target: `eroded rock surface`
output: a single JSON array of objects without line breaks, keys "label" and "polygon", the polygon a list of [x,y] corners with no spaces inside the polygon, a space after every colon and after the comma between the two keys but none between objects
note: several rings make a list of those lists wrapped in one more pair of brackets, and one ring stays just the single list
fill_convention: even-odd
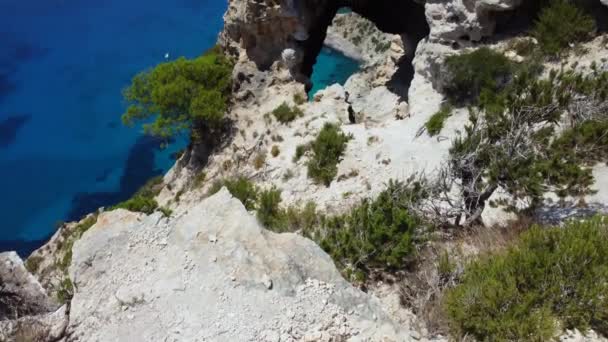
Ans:
[{"label": "eroded rock surface", "polygon": [[57,303],[48,297],[45,291],[35,277],[28,272],[19,256],[15,252],[0,253],[0,341],[55,341],[63,335],[67,324],[66,306],[59,307]]},{"label": "eroded rock surface", "polygon": [[75,289],[71,310],[70,335],[78,341],[278,341],[382,340],[385,336],[387,341],[408,340],[408,330],[399,330],[381,309],[378,300],[355,289],[341,277],[330,258],[313,242],[294,234],[276,234],[263,230],[245,208],[224,189],[169,221],[156,214],[144,218],[122,210],[101,214],[97,223],[74,246],[70,273]]}]

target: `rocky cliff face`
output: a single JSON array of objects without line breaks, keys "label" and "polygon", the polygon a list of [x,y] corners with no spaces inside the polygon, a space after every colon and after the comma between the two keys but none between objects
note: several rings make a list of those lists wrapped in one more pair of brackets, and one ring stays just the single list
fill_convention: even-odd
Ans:
[{"label": "rocky cliff face", "polygon": [[71,340],[86,341],[276,341],[399,340],[409,337],[409,332],[399,328],[385,315],[378,301],[354,288],[342,278],[327,255],[311,241],[294,234],[276,234],[263,230],[245,208],[224,189],[170,220],[162,218],[160,214],[145,216],[120,210],[102,214],[95,225],[74,245],[70,274],[75,290],[71,305],[69,332]]},{"label": "rocky cliff face", "polygon": [[[379,299],[356,289],[343,279],[328,256],[314,243],[296,234],[274,234],[261,228],[254,217],[225,190],[207,199],[207,191],[212,181],[239,175],[250,179],[263,188],[274,186],[282,190],[283,206],[299,205],[312,200],[321,211],[338,212],[384,189],[387,179],[403,179],[417,172],[431,172],[444,160],[453,139],[468,115],[466,109],[455,111],[438,138],[421,133],[425,123],[441,106],[442,59],[503,30],[505,17],[525,5],[522,0],[428,0],[424,2],[404,0],[230,0],[219,44],[235,59],[233,102],[229,116],[234,119],[234,136],[209,157],[205,170],[208,181],[197,187],[193,170],[178,163],[164,179],[169,184],[157,198],[159,204],[171,208],[174,213],[169,219],[157,213],[148,216],[120,210],[100,214],[95,224],[76,240],[82,222],[65,225],[47,245],[32,255],[39,284],[12,253],[0,257],[0,284],[7,295],[0,298],[0,340],[54,341],[61,337],[68,341],[406,341],[421,338],[406,319],[396,321]],[[344,86],[334,85],[316,94],[313,101],[299,105],[303,115],[284,125],[266,115],[283,103],[296,106],[296,97],[305,98],[311,70],[332,20],[356,15],[335,15],[340,6],[350,6],[357,15],[342,28],[330,28],[330,35],[342,36],[359,22],[374,24],[360,51],[366,63],[361,72],[352,76]],[[297,146],[311,142],[326,122],[339,123],[344,131],[353,137],[338,168],[338,178],[328,187],[315,184],[306,176],[306,158],[293,162]],[[74,285],[70,305],[60,307],[48,297],[55,297],[68,277]],[[275,145],[281,154],[265,159],[261,167],[254,162],[258,156],[266,157]],[[388,47],[370,53],[377,45],[371,37]],[[349,111],[356,113],[356,123],[349,122]],[[606,199],[606,192],[599,191],[596,198]]]},{"label": "rocky cliff face", "polygon": [[55,341],[63,336],[68,320],[66,306],[61,306],[52,299],[48,297],[45,290],[35,278],[30,274],[17,254],[13,252],[0,253],[0,341]]}]

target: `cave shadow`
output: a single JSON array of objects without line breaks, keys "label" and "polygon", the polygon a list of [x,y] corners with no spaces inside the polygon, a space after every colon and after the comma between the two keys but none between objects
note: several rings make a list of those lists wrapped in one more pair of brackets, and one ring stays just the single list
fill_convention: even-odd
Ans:
[{"label": "cave shadow", "polygon": [[396,67],[397,69],[391,78],[386,85],[389,91],[390,91],[399,97],[401,101],[408,101],[409,99],[408,93],[415,74],[415,70],[412,63],[413,59],[410,55],[403,55],[397,63]]},{"label": "cave shadow", "polygon": [[[324,10],[318,11],[319,15],[314,19],[309,32],[309,39],[300,43],[304,53],[301,73],[309,77],[312,75],[313,68],[322,49],[327,34],[327,30],[339,10],[343,8],[348,8],[353,12],[371,21],[382,32],[400,35],[407,38],[410,44],[406,44],[406,55],[398,62],[397,70],[387,85],[389,89],[402,99],[406,99],[414,74],[413,60],[415,49],[420,41],[429,34],[430,29],[426,20],[424,6],[412,0],[380,0],[372,1],[350,0],[342,0],[329,3]],[[307,92],[313,85],[307,85]]]}]

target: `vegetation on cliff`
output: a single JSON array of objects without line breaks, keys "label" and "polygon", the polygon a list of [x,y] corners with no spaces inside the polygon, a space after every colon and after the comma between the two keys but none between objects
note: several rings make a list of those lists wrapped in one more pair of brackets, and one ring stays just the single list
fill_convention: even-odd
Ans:
[{"label": "vegetation on cliff", "polygon": [[[541,67],[533,66],[513,68],[501,58],[493,56],[498,53],[480,50],[451,57],[447,66],[455,85],[447,89],[472,89],[476,91],[458,92],[456,99],[477,95],[472,101],[476,106],[471,108],[469,121],[463,134],[454,141],[448,162],[443,171],[443,179],[450,179],[439,187],[445,196],[437,196],[446,199],[447,192],[454,187],[459,188],[461,200],[456,211],[446,214],[459,222],[461,213],[466,217],[465,226],[478,222],[489,199],[499,187],[503,189],[511,196],[509,201],[503,200],[499,203],[516,210],[515,203],[526,203],[525,209],[532,210],[541,204],[546,193],[551,192],[561,197],[584,195],[590,193],[593,179],[589,165],[589,159],[596,162],[605,160],[608,141],[603,137],[602,130],[607,119],[605,102],[608,97],[608,73],[599,71],[593,64],[591,73],[584,74],[565,68],[551,71],[548,77],[542,77]],[[568,124],[566,130],[557,128],[565,119]],[[477,71],[478,65],[483,59],[487,62]]]},{"label": "vegetation on cliff", "polygon": [[608,217],[597,217],[583,222],[571,222],[564,227],[546,228],[537,226],[524,233],[516,244],[505,251],[484,256],[467,266],[460,284],[447,293],[445,303],[452,330],[456,336],[470,335],[481,341],[550,341],[561,328],[584,330],[591,328],[603,333],[608,333]]},{"label": "vegetation on cliff", "polygon": [[337,174],[337,166],[340,161],[345,150],[348,142],[351,138],[340,131],[338,125],[326,123],[315,140],[311,143],[310,147],[313,153],[311,158],[308,162],[308,176],[318,183],[329,186]]},{"label": "vegetation on cliff", "polygon": [[550,56],[556,56],[573,44],[587,40],[595,29],[595,22],[593,18],[587,14],[572,1],[564,0],[553,0],[543,9],[533,30],[533,35],[538,41],[543,53]]},{"label": "vegetation on cliff", "polygon": [[166,138],[170,138],[178,134],[190,131],[193,139],[203,139],[221,126],[227,107],[230,92],[232,65],[217,49],[213,49],[202,56],[191,60],[183,58],[160,64],[154,68],[136,75],[133,79],[130,86],[124,90],[124,98],[130,105],[122,117],[124,123],[129,125],[140,121],[144,122],[143,126],[146,133]]}]

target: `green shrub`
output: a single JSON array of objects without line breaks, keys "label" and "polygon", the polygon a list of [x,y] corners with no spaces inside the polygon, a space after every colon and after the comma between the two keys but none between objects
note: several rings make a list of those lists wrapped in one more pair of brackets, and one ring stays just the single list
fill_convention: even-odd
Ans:
[{"label": "green shrub", "polygon": [[251,210],[255,209],[256,202],[258,198],[258,191],[256,187],[250,180],[242,176],[235,179],[227,179],[214,182],[209,192],[210,195],[217,193],[224,185],[233,196],[241,201],[247,210]]},{"label": "green shrub", "polygon": [[551,145],[551,153],[559,158],[571,158],[579,160],[584,164],[592,167],[594,163],[608,161],[608,121],[603,121],[589,120],[565,130],[555,139]]},{"label": "green shrub", "polygon": [[38,271],[40,264],[44,259],[43,257],[35,255],[31,255],[33,256],[28,257],[25,263],[26,268],[30,273],[34,274]]},{"label": "green shrub", "polygon": [[318,183],[323,184],[328,187],[337,174],[337,166],[345,150],[350,137],[342,133],[337,125],[326,123],[314,142],[312,142],[311,147],[313,154],[312,158],[308,161],[308,176],[313,179]]},{"label": "green shrub", "polygon": [[196,175],[193,180],[193,185],[191,185],[195,188],[200,188],[205,182],[207,176],[205,172],[201,172],[197,174]]},{"label": "green shrub", "polygon": [[467,266],[461,284],[446,293],[445,306],[453,333],[457,336],[472,336],[481,341],[546,341],[555,336],[559,329],[579,329],[583,331],[592,328],[601,333],[608,333],[608,221],[606,217],[597,217],[586,221],[568,223],[565,228],[550,228],[534,227],[524,234],[516,245],[504,252],[483,257]]},{"label": "green shrub", "polygon": [[158,205],[157,201],[153,198],[137,194],[128,200],[120,203],[114,206],[111,210],[118,209],[123,209],[128,210],[134,212],[139,212],[144,213],[149,215],[153,213],[158,209]]},{"label": "green shrub", "polygon": [[290,207],[285,210],[285,219],[287,228],[286,231],[300,231],[306,234],[310,233],[321,224],[322,216],[316,209],[316,204],[313,202],[307,202],[303,208]]},{"label": "green shrub", "polygon": [[[204,55],[192,60],[181,58],[173,61],[160,64],[153,69],[139,74],[134,77],[131,84],[124,92],[124,97],[130,105],[122,117],[124,123],[129,125],[139,121],[144,121],[144,129],[147,133],[167,138],[192,129],[192,137],[198,139],[220,126],[223,120],[230,92],[232,65],[217,49],[213,49]],[[150,123],[151,117],[155,119]]]},{"label": "green shrub", "polygon": [[513,70],[512,62],[502,54],[485,47],[483,47],[471,52],[459,55],[450,56],[446,59],[446,63],[448,74],[448,82],[445,88],[446,94],[451,101],[455,103],[460,103],[468,101],[475,100],[480,94],[484,90],[492,92],[497,92],[510,80]]},{"label": "green shrub", "polygon": [[300,93],[295,93],[293,99],[296,104],[297,105],[301,105],[305,103],[307,98]]},{"label": "green shrub", "polygon": [[294,163],[300,160],[302,156],[304,156],[305,153],[311,149],[311,144],[304,144],[296,146],[296,150],[295,155],[294,154],[293,161]]},{"label": "green shrub", "polygon": [[[605,114],[594,110],[571,110],[577,107],[571,105],[574,100],[588,108],[600,108],[608,97],[608,73],[596,71],[584,74],[568,69],[550,71],[546,77],[541,77],[535,67],[528,69],[520,69],[513,81],[497,94],[491,95],[485,92],[480,96],[478,109],[473,108],[467,124],[462,135],[453,140],[449,163],[451,177],[458,178],[462,185],[465,221],[464,225],[477,224],[488,200],[497,189],[501,188],[510,195],[498,203],[513,211],[521,210],[520,203],[527,203],[525,210],[533,210],[545,201],[545,194],[550,191],[561,197],[572,196],[581,196],[592,192],[593,178],[590,168],[586,167],[589,158],[595,161],[606,161],[608,142],[602,134],[604,125],[592,123]],[[558,126],[563,117],[568,117],[574,126],[563,131]]]},{"label": "green shrub", "polygon": [[531,55],[535,52],[536,48],[536,44],[530,39],[525,38],[521,38],[513,41],[509,44],[509,48],[513,50],[520,56],[526,57]]},{"label": "green shrub", "polygon": [[271,155],[276,158],[280,153],[280,148],[276,145],[274,145],[271,150]]},{"label": "green shrub", "polygon": [[430,136],[434,136],[440,133],[443,128],[445,120],[451,115],[452,110],[451,106],[447,105],[442,105],[441,109],[430,118],[425,125],[427,131]]},{"label": "green shrub", "polygon": [[73,296],[73,285],[70,279],[66,277],[61,281],[60,285],[59,283],[59,288],[57,292],[57,298],[59,302],[59,303],[63,304],[71,300]]},{"label": "green shrub", "polygon": [[298,117],[303,115],[303,113],[298,107],[294,106],[295,107],[290,107],[287,103],[283,103],[272,112],[276,119],[283,124],[288,123],[294,120]]},{"label": "green shrub", "polygon": [[253,165],[256,170],[258,170],[260,169],[264,166],[266,162],[266,155],[263,153],[257,153],[255,157],[254,156]]},{"label": "green shrub", "polygon": [[159,207],[159,211],[163,214],[163,216],[168,218],[172,215],[173,211],[171,209],[164,207]]},{"label": "green shrub", "polygon": [[316,206],[313,202],[309,202],[302,208],[292,206],[286,209],[280,208],[281,198],[281,192],[273,187],[271,190],[264,191],[260,194],[258,202],[257,217],[260,223],[267,229],[276,232],[293,232],[300,231],[304,234],[309,234],[321,224],[321,215],[317,213]]},{"label": "green shrub", "polygon": [[580,42],[589,38],[595,29],[595,22],[593,18],[580,9],[573,3],[567,0],[552,0],[548,6],[543,9],[537,22],[533,30],[533,34],[538,41],[542,51],[546,54],[554,56],[559,54],[563,50],[569,47],[570,44]]},{"label": "green shrub", "polygon": [[141,212],[149,215],[158,209],[158,204],[154,198],[159,194],[163,186],[163,178],[161,175],[150,180],[129,199],[110,208],[110,210],[120,209],[119,208],[135,212]]},{"label": "green shrub", "polygon": [[66,273],[71,263],[72,259],[72,249],[74,242],[81,238],[82,235],[94,225],[97,221],[97,215],[91,215],[73,228],[69,235],[63,237],[65,240],[60,249],[62,250],[63,254],[60,260],[56,262],[57,267],[65,273]]},{"label": "green shrub", "polygon": [[415,253],[415,246],[423,222],[408,210],[410,204],[420,200],[424,195],[421,183],[404,183],[390,181],[388,188],[384,191],[373,201],[365,200],[346,215],[325,218],[320,245],[333,259],[341,267],[354,273],[359,278],[373,270],[384,270],[389,271],[407,268],[413,260]]},{"label": "green shrub", "polygon": [[280,207],[281,197],[281,191],[273,187],[272,189],[261,192],[259,198],[257,212],[257,218],[262,225],[273,231],[282,231],[285,225],[284,219],[285,217],[283,212]]}]

